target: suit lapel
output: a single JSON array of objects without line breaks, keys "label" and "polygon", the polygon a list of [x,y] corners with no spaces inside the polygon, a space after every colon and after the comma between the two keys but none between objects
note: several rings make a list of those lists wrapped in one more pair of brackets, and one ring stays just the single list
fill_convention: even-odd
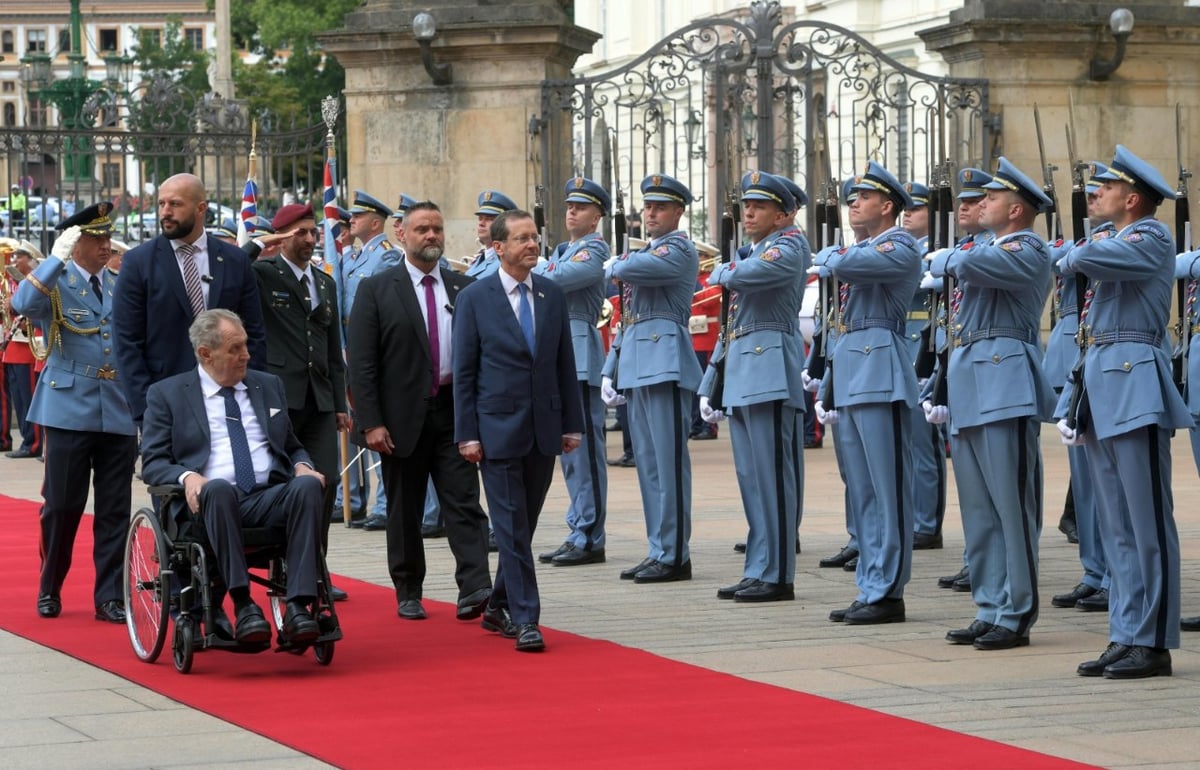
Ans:
[{"label": "suit lapel", "polygon": [[202,445],[206,448],[205,461],[211,446],[211,437],[206,409],[198,371],[193,370],[192,375],[184,382],[184,400],[196,424],[198,435],[203,438]]},{"label": "suit lapel", "polygon": [[546,349],[548,342],[547,336],[550,332],[553,323],[550,317],[550,307],[544,292],[545,282],[538,276],[533,276],[533,290],[530,297],[533,302],[535,325],[535,353]]},{"label": "suit lapel", "polygon": [[212,280],[209,287],[208,300],[205,308],[219,307],[219,299],[227,278],[224,252],[222,248],[225,244],[205,234],[206,244],[206,249],[209,259],[209,269]]},{"label": "suit lapel", "polygon": [[[488,283],[497,312],[506,319],[503,323],[504,327],[508,329],[511,337],[518,348],[526,353],[531,354],[519,321],[513,311],[511,303],[497,272],[485,279]],[[536,314],[535,316],[535,345],[536,343]]]},{"label": "suit lapel", "polygon": [[419,300],[413,286],[410,275],[406,266],[402,264],[394,272],[394,284],[396,293],[406,314],[414,328],[420,330],[415,336],[419,341],[427,361],[431,361],[432,355],[430,350],[427,326],[418,303],[423,302],[423,298]]}]

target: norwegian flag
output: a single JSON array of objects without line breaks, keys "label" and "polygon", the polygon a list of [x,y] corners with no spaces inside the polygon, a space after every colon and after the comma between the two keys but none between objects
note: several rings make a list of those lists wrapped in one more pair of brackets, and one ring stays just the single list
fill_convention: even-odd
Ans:
[{"label": "norwegian flag", "polygon": [[341,245],[337,240],[341,230],[341,226],[338,222],[336,191],[334,180],[336,176],[336,160],[332,156],[327,159],[324,169],[323,225],[324,231],[325,261],[330,264],[334,254],[341,255]]},{"label": "norwegian flag", "polygon": [[255,231],[253,221],[257,214],[257,204],[258,190],[257,185],[252,175],[248,176],[243,192],[238,227],[238,246],[245,246],[252,238]]}]

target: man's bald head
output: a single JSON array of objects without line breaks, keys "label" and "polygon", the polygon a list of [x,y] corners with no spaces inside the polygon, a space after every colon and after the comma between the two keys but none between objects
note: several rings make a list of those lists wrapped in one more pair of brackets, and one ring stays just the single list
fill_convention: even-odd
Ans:
[{"label": "man's bald head", "polygon": [[158,196],[158,219],[164,235],[171,239],[179,239],[191,243],[203,233],[207,198],[207,193],[203,183],[197,176],[187,173],[182,173],[170,177],[160,185]]}]

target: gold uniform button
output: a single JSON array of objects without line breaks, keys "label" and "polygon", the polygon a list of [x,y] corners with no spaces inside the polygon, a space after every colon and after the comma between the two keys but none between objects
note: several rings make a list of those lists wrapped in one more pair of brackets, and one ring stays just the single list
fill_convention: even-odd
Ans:
[{"label": "gold uniform button", "polygon": [[652,340],[654,341],[658,341],[658,340],[660,336],[661,335],[655,334],[652,335]]},{"label": "gold uniform button", "polygon": [[1131,368],[1131,363],[1126,361],[1123,365],[1124,370],[1129,371]]},{"label": "gold uniform button", "polygon": [[56,383],[57,384],[55,380],[51,380],[50,383],[51,388],[56,387]]},{"label": "gold uniform button", "polygon": [[993,363],[999,363],[1000,361],[1000,356],[997,354],[993,354],[992,359]]},{"label": "gold uniform button", "polygon": [[757,346],[755,349],[755,353],[759,353],[759,354],[763,352],[763,348],[761,346]]},{"label": "gold uniform button", "polygon": [[105,332],[102,334],[102,338],[105,339],[109,339],[109,333]]},{"label": "gold uniform button", "polygon": [[102,352],[106,355],[110,355],[111,353],[111,349],[109,348],[104,348]]},{"label": "gold uniform button", "polygon": [[102,324],[100,325],[106,325],[107,323],[107,319],[101,319],[100,323]]}]

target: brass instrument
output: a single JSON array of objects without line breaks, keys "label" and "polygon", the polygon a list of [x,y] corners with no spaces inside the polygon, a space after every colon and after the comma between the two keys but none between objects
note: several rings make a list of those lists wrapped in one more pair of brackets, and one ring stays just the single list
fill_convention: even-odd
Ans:
[{"label": "brass instrument", "polygon": [[600,315],[596,323],[596,328],[601,329],[608,325],[613,317],[614,309],[610,300],[606,297],[602,304]]}]

